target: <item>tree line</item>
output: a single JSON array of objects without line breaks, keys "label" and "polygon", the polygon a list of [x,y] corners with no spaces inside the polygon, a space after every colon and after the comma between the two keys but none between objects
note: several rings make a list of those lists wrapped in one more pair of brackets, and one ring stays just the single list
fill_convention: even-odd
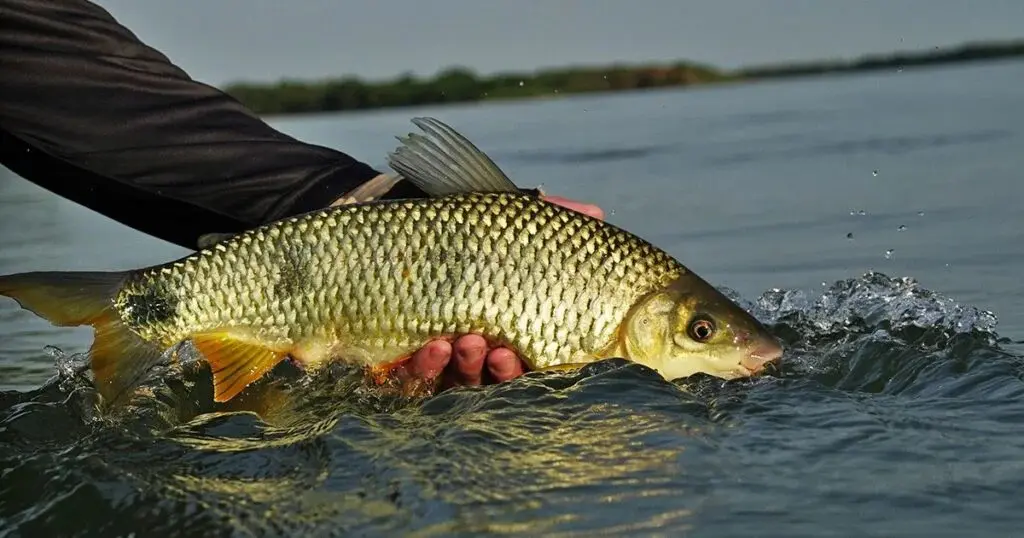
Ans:
[{"label": "tree line", "polygon": [[871,70],[972,61],[1024,56],[1024,40],[967,44],[953,49],[920,51],[868,56],[852,60],[823,61],[757,66],[728,71],[705,65],[682,61],[668,64],[618,65],[603,67],[576,67],[540,70],[534,73],[508,73],[484,76],[464,67],[449,68],[432,77],[419,78],[407,73],[391,80],[372,82],[350,76],[318,81],[286,80],[271,84],[239,82],[228,85],[223,89],[260,115],[275,115],[481,101],[491,99],[554,97],[559,95],[646,89]]}]

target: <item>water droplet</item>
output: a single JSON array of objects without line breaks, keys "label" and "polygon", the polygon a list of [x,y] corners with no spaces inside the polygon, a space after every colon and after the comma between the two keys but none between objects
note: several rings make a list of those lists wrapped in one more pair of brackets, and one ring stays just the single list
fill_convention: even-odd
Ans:
[{"label": "water droplet", "polygon": [[900,232],[902,232],[906,230],[908,228],[904,225],[901,225],[896,229]]},{"label": "water droplet", "polygon": [[611,210],[610,208],[609,214],[610,216],[614,216],[616,213],[616,211],[613,207]]},{"label": "water droplet", "polygon": [[919,217],[924,216],[925,212],[923,211],[919,211],[917,214]]},{"label": "water droplet", "polygon": [[522,87],[524,86],[525,82],[521,80],[520,82],[519,80],[519,86]]},{"label": "water droplet", "polygon": [[854,238],[854,234],[851,232],[850,232],[846,234],[846,238],[851,240]]},{"label": "water droplet", "polygon": [[878,171],[877,169],[872,171],[872,175],[873,177],[877,177],[878,175]]},{"label": "water droplet", "polygon": [[894,252],[894,249],[887,249],[885,253],[885,258],[890,260]]}]

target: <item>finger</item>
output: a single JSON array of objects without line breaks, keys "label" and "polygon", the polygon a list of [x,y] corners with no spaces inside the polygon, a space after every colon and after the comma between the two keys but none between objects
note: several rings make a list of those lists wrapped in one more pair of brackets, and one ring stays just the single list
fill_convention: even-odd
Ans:
[{"label": "finger", "polygon": [[428,380],[434,378],[442,372],[449,363],[452,353],[452,345],[448,342],[444,340],[435,340],[428,343],[416,352],[414,354],[409,362],[408,369],[413,376]]},{"label": "finger", "polygon": [[486,360],[486,365],[491,376],[495,382],[503,382],[519,376],[524,373],[522,362],[519,358],[512,350],[505,348],[496,348],[488,353]]},{"label": "finger", "polygon": [[604,211],[598,206],[572,200],[558,196],[545,196],[544,200],[551,202],[598,219],[605,219]]},{"label": "finger", "polygon": [[485,357],[487,353],[487,343],[485,339],[478,335],[469,334],[458,338],[453,347],[455,381],[459,384],[470,385],[479,385],[481,382]]}]

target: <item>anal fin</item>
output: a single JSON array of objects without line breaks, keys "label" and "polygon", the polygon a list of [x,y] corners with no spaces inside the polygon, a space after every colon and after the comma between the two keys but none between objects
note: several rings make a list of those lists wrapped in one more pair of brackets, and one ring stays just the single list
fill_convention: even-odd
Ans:
[{"label": "anal fin", "polygon": [[403,368],[411,358],[411,355],[406,354],[388,361],[372,365],[368,367],[368,373],[371,380],[377,385],[382,385],[386,383],[391,379],[393,375],[404,373]]},{"label": "anal fin", "polygon": [[214,387],[214,401],[221,403],[231,400],[251,384],[264,376],[289,355],[287,350],[271,347],[247,336],[244,332],[234,331],[228,329],[192,335],[193,343],[210,364]]}]

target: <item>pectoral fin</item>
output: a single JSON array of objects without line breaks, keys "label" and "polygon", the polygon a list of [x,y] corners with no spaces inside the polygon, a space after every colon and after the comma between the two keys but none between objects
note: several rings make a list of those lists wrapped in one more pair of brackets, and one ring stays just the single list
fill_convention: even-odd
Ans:
[{"label": "pectoral fin", "polygon": [[287,350],[271,348],[247,336],[244,332],[225,330],[194,335],[192,339],[195,346],[205,357],[210,364],[214,387],[214,400],[219,403],[231,400],[252,383],[264,376],[288,355]]}]

